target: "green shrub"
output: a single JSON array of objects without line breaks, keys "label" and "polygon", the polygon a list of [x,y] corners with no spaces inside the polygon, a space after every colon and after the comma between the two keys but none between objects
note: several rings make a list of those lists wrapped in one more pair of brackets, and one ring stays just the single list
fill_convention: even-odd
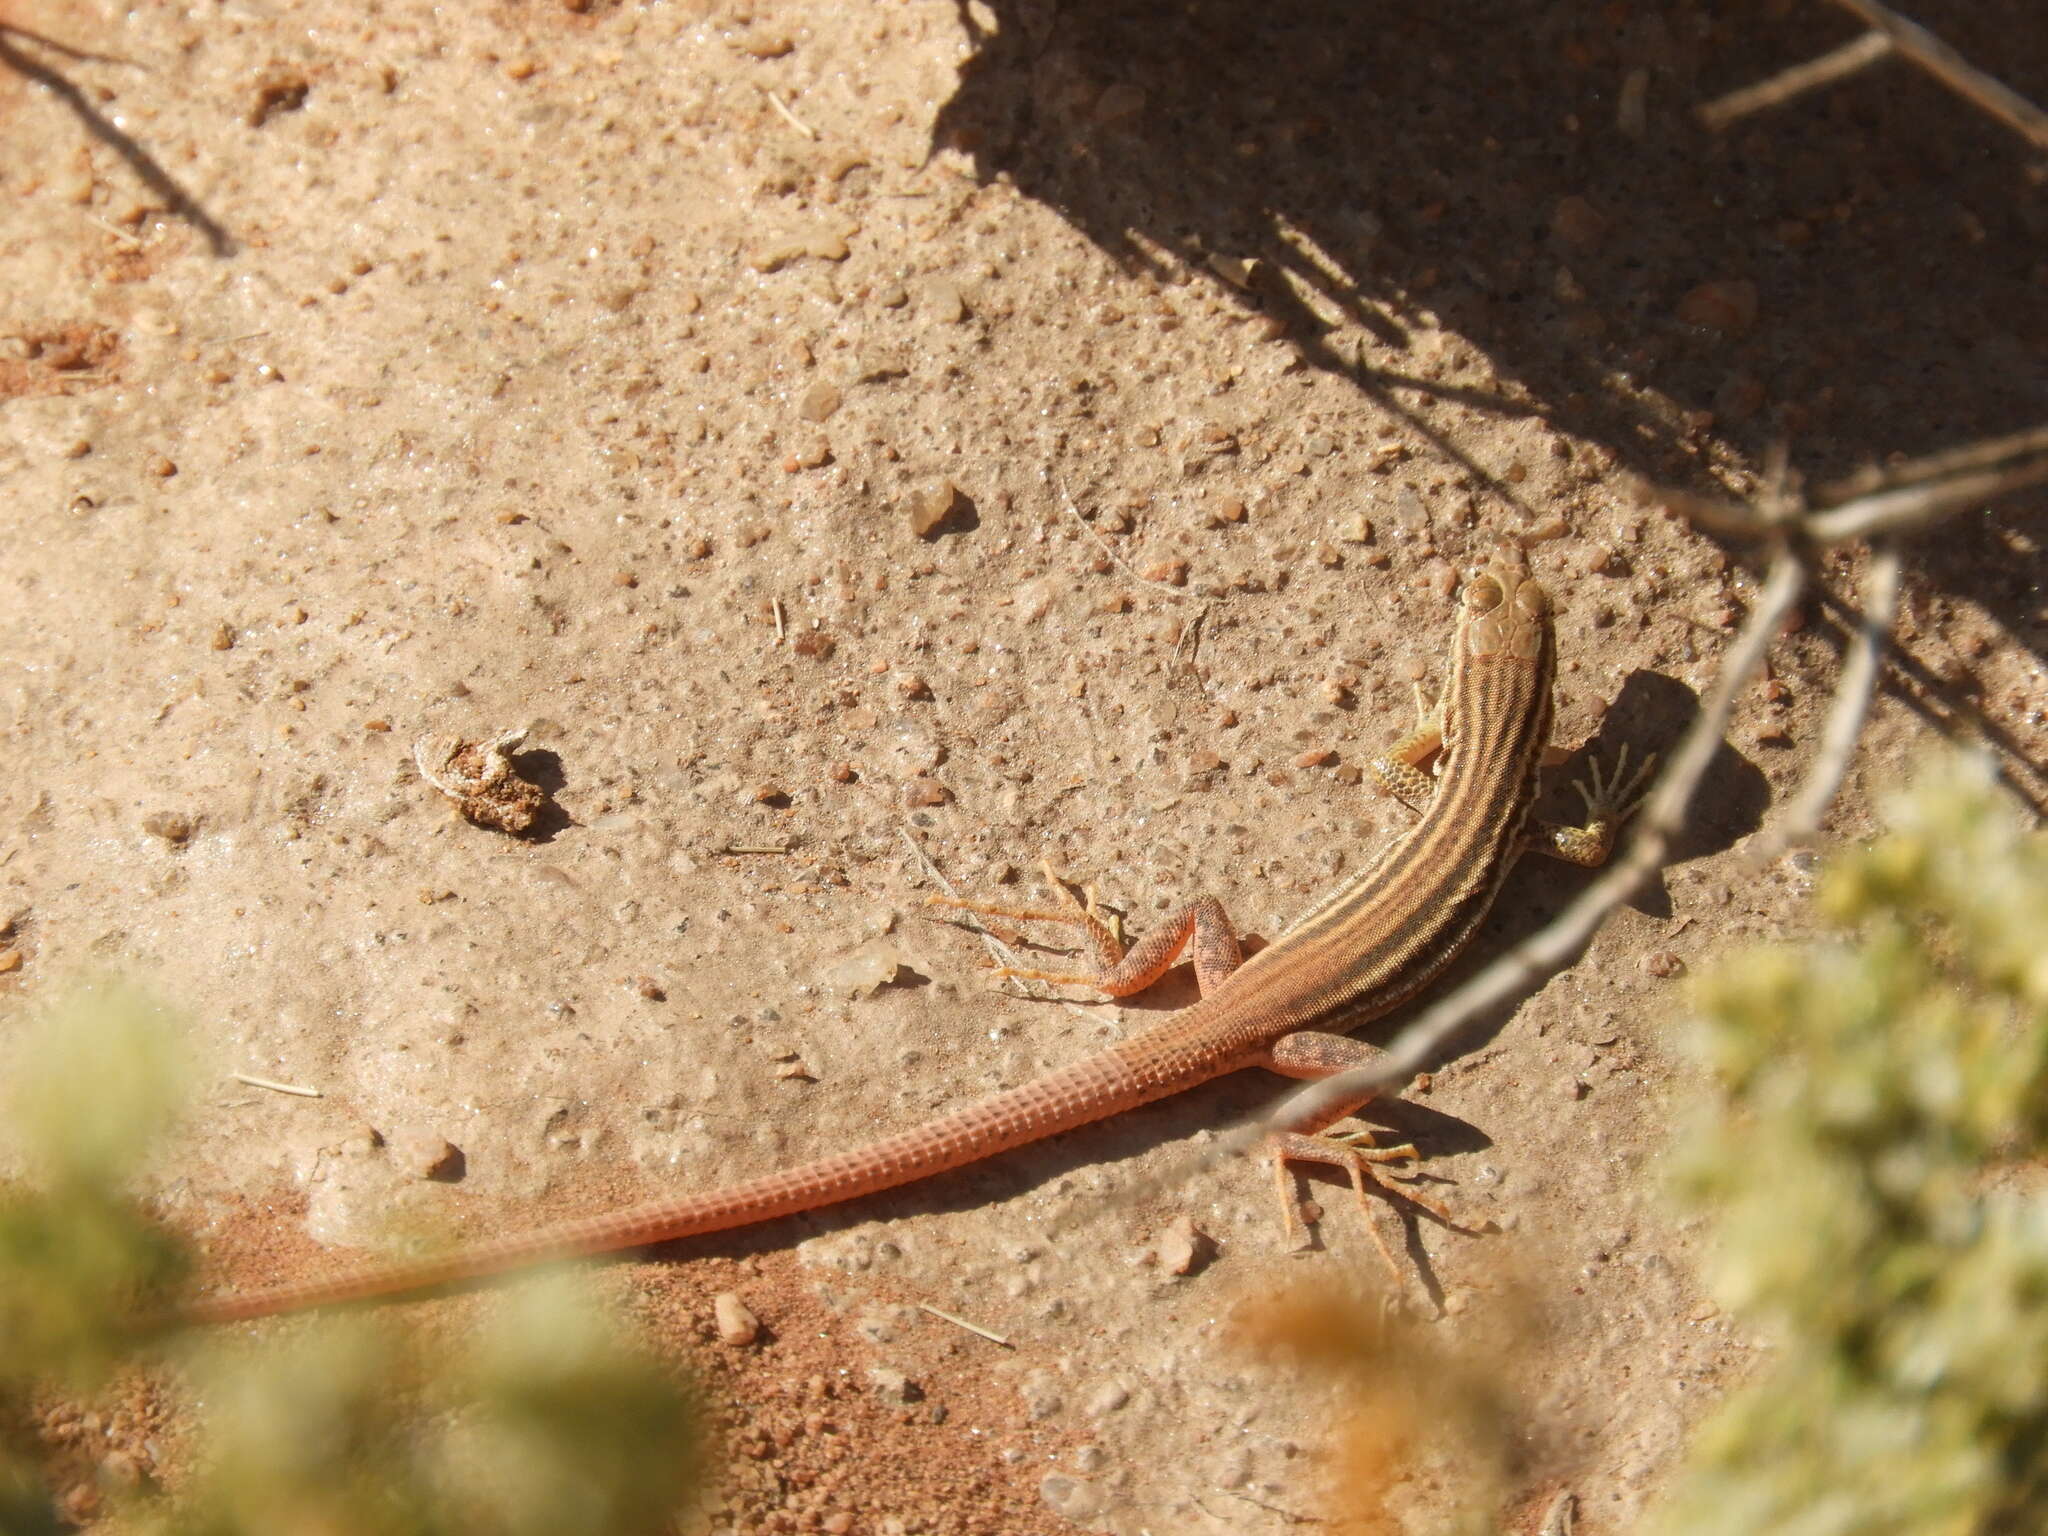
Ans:
[{"label": "green shrub", "polygon": [[20,1176],[0,1204],[0,1535],[23,1536],[69,1529],[45,1476],[52,1451],[37,1435],[38,1410],[58,1394],[92,1394],[119,1372],[154,1371],[201,1428],[186,1491],[173,1501],[144,1483],[117,1490],[130,1528],[170,1536],[266,1536],[285,1530],[352,1536],[536,1536],[578,1530],[617,1536],[667,1531],[696,1486],[699,1467],[690,1393],[564,1278],[525,1282],[469,1337],[426,1345],[386,1316],[269,1323],[274,1336],[253,1350],[237,1331],[142,1329],[136,1319],[165,1315],[189,1266],[184,1246],[146,1217],[127,1190],[175,1111],[180,1089],[174,1021],[129,990],[103,984],[81,990],[14,1047],[7,1123]]},{"label": "green shrub", "polygon": [[1890,831],[1873,844],[1834,860],[1817,900],[1838,935],[1810,946],[1765,948],[1720,965],[1697,989],[1700,1048],[1722,1084],[1722,1100],[1678,1152],[1683,1198],[1713,1220],[1709,1281],[1775,1351],[1758,1375],[1703,1426],[1661,1522],[1675,1536],[1915,1536],[2048,1530],[2048,1201],[2034,1167],[2048,1129],[2048,841],[1997,789],[1983,760],[1956,756],[1931,765],[1888,807]]}]

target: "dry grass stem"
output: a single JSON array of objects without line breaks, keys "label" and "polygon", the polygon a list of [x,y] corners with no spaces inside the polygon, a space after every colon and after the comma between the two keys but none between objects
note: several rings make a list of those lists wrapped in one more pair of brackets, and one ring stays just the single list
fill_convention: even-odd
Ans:
[{"label": "dry grass stem", "polygon": [[1792,67],[1765,80],[1730,93],[1697,109],[1696,116],[1708,129],[1720,132],[1739,119],[1783,104],[1803,94],[1845,78],[1891,55],[1896,49],[1890,35],[1872,30],[1817,58]]},{"label": "dry grass stem", "polygon": [[2048,115],[2007,86],[1969,64],[1956,51],[1931,32],[1875,0],[1831,0],[1876,31],[1883,33],[1903,56],[1988,113],[2014,128],[2040,149],[2048,149]]}]

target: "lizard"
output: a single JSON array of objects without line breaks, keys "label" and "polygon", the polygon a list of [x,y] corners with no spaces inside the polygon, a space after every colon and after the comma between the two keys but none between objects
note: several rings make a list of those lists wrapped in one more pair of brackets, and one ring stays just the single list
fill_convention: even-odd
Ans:
[{"label": "lizard", "polygon": [[[1182,908],[1128,949],[1099,912],[1092,887],[1080,902],[1054,877],[1065,908],[1040,912],[938,897],[933,904],[1080,927],[1093,954],[1093,969],[1073,974],[1011,969],[1007,974],[1095,986],[1117,998],[1144,990],[1190,950],[1199,993],[1190,1005],[1080,1060],[873,1142],[709,1191],[683,1194],[429,1255],[246,1292],[197,1297],[177,1311],[182,1324],[211,1324],[427,1291],[557,1259],[637,1249],[838,1204],[955,1169],[1255,1066],[1306,1081],[1369,1063],[1379,1051],[1348,1033],[1425,990],[1470,942],[1520,854],[1534,848],[1588,867],[1603,863],[1653,759],[1625,778],[1626,748],[1608,776],[1595,764],[1576,786],[1587,815],[1580,827],[1531,825],[1542,760],[1549,743],[1557,656],[1551,599],[1519,546],[1505,542],[1464,582],[1443,691],[1431,706],[1417,684],[1418,726],[1372,765],[1387,790],[1421,810],[1412,825],[1247,960],[1220,902],[1207,895]],[[1388,1184],[1378,1168],[1416,1159],[1414,1148],[1318,1134],[1365,1104],[1371,1095],[1272,1133],[1271,1146],[1291,1227],[1300,1212],[1285,1190],[1289,1164],[1312,1161],[1344,1169],[1363,1202],[1368,1179],[1448,1220],[1449,1216],[1406,1183]]]}]

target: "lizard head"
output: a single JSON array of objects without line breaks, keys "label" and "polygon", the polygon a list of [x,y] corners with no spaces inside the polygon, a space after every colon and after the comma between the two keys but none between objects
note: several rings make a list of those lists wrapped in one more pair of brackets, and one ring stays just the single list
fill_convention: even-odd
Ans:
[{"label": "lizard head", "polygon": [[1505,541],[1469,577],[1463,589],[1460,625],[1466,655],[1508,657],[1534,663],[1540,656],[1551,613],[1549,593],[1530,571],[1526,554],[1519,546]]}]

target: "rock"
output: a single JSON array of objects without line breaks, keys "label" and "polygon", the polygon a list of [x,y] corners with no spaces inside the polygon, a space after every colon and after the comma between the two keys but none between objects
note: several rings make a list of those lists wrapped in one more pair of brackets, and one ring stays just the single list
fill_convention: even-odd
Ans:
[{"label": "rock", "polygon": [[1676,313],[1682,323],[1717,330],[1729,334],[1744,334],[1753,327],[1758,317],[1759,299],[1757,285],[1747,280],[1716,280],[1703,283],[1690,290],[1679,302]]},{"label": "rock", "polygon": [[759,1320],[744,1303],[736,1292],[726,1291],[718,1294],[714,1299],[714,1321],[721,1342],[731,1347],[745,1347],[755,1342],[760,1332]]},{"label": "rock", "polygon": [[1215,1251],[1215,1244],[1209,1236],[1196,1227],[1192,1218],[1183,1216],[1167,1227],[1155,1241],[1154,1253],[1161,1269],[1176,1276],[1185,1276],[1204,1268]]},{"label": "rock", "polygon": [[867,1377],[878,1400],[890,1406],[905,1406],[922,1400],[925,1395],[921,1387],[900,1370],[891,1367],[877,1366],[867,1370]]},{"label": "rock", "polygon": [[543,789],[519,776],[508,756],[525,742],[526,728],[521,726],[489,740],[470,741],[452,734],[431,734],[417,739],[413,749],[415,764],[424,779],[452,800],[471,823],[517,835],[531,830],[546,799]]},{"label": "rock", "polygon": [[394,1133],[390,1141],[391,1156],[395,1165],[406,1174],[420,1179],[446,1183],[458,1182],[466,1171],[466,1158],[461,1150],[439,1135],[423,1130],[407,1130]]}]

